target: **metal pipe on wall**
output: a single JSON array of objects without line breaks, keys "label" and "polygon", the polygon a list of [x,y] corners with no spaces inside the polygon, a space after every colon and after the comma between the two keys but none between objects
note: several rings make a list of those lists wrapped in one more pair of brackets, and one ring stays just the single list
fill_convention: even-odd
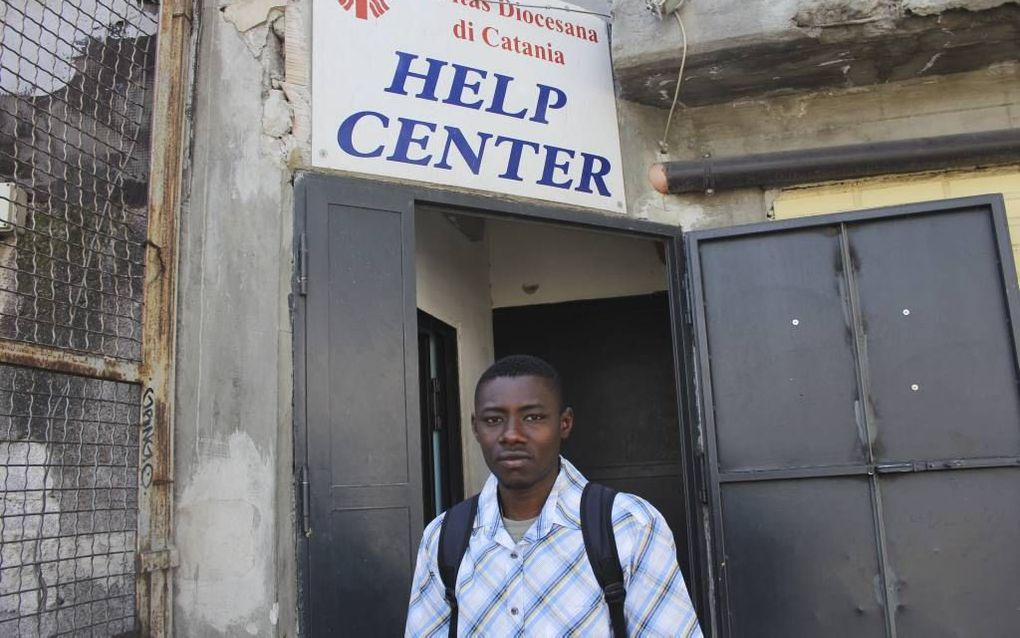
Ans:
[{"label": "metal pipe on wall", "polygon": [[884,175],[909,173],[956,168],[990,166],[1020,163],[1020,128],[886,142],[881,142],[688,161],[676,161],[653,164],[649,171],[649,180],[656,190],[665,194],[704,192],[753,187],[777,187]]}]

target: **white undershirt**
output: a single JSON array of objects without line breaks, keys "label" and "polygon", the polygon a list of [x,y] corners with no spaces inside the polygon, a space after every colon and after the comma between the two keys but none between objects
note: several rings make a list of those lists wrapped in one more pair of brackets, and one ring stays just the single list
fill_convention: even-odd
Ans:
[{"label": "white undershirt", "polygon": [[512,520],[502,516],[503,523],[514,543],[518,543],[523,537],[538,517],[522,520]]}]

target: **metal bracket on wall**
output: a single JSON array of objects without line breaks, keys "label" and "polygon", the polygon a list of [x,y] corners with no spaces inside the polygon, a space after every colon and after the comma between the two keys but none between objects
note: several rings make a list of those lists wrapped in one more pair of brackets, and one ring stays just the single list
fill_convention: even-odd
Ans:
[{"label": "metal bracket on wall", "polygon": [[176,568],[179,564],[179,556],[176,548],[172,547],[167,549],[148,551],[139,553],[138,558],[138,571],[142,573],[147,573],[157,571],[164,571]]},{"label": "metal bracket on wall", "polygon": [[307,295],[307,288],[308,278],[307,274],[308,262],[308,257],[307,238],[306,234],[302,232],[299,236],[298,245],[297,282],[300,295]]},{"label": "metal bracket on wall", "polygon": [[312,537],[312,530],[310,524],[310,496],[308,472],[307,466],[302,466],[300,476],[301,501],[302,513],[302,533],[307,538]]}]

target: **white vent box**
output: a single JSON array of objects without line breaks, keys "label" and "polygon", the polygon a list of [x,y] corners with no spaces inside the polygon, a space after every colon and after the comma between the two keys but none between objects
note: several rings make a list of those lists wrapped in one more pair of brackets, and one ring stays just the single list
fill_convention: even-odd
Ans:
[{"label": "white vent box", "polygon": [[27,193],[12,182],[0,182],[0,234],[6,234],[24,230],[27,208]]}]

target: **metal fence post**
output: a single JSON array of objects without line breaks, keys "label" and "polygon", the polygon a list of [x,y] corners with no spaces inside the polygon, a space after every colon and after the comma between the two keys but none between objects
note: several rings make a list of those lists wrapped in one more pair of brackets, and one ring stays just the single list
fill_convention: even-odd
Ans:
[{"label": "metal fence post", "polygon": [[185,110],[190,86],[190,55],[193,9],[191,0],[168,0],[161,5],[158,36],[151,163],[142,324],[142,373],[141,440],[139,449],[138,610],[142,634],[148,636],[172,636],[172,583],[170,570],[176,563],[176,551],[173,545],[173,379],[176,327],[176,288],[178,221],[181,197],[181,183],[186,140]]}]

